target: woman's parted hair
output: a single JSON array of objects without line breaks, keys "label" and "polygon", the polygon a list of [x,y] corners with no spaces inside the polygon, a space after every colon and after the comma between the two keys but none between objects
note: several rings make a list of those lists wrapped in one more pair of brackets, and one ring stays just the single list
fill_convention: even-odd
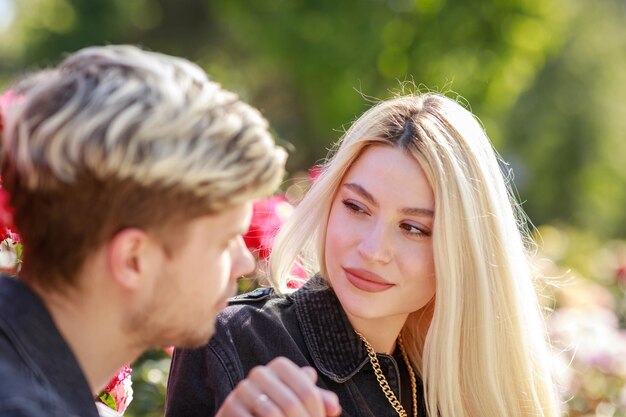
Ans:
[{"label": "woman's parted hair", "polygon": [[216,83],[209,80],[203,70],[186,60],[123,45],[86,48],[69,56],[56,67],[32,74],[14,86],[15,103],[5,110],[2,157],[3,186],[10,192],[16,225],[24,243],[24,271],[30,276],[45,277],[44,285],[50,286],[59,280],[71,282],[88,254],[118,231],[128,227],[139,227],[157,232],[167,230],[171,239],[176,226],[197,216],[219,212],[251,199],[271,194],[282,180],[286,155],[284,150],[276,145],[261,114]]},{"label": "woman's parted hair", "polygon": [[410,351],[410,358],[423,377],[429,415],[446,417],[559,416],[559,403],[552,377],[549,349],[541,313],[529,264],[530,239],[526,230],[524,214],[515,202],[499,163],[499,159],[478,120],[458,102],[438,94],[403,96],[379,103],[366,112],[348,129],[323,167],[321,174],[277,236],[270,260],[270,275],[275,287],[285,291],[294,262],[299,262],[310,274],[319,271],[326,277],[324,257],[326,228],[331,204],[345,174],[367,146],[378,144],[403,148],[418,161],[426,174],[435,195],[435,215],[433,233],[433,247],[436,275],[436,299],[421,310],[411,314],[402,332]]}]

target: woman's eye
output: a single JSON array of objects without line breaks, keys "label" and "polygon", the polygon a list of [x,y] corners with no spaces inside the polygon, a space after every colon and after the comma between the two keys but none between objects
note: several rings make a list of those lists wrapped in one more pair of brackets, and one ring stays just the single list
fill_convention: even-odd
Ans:
[{"label": "woman's eye", "polygon": [[343,200],[342,203],[347,209],[353,212],[358,213],[365,213],[365,209],[357,204],[349,200]]},{"label": "woman's eye", "polygon": [[430,236],[430,232],[424,230],[415,225],[407,223],[403,223],[399,226],[406,233],[412,236]]}]

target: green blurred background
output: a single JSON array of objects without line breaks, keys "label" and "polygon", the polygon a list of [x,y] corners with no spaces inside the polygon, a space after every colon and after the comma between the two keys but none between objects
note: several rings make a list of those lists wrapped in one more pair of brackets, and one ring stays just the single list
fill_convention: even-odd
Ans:
[{"label": "green blurred background", "polygon": [[[552,308],[604,308],[613,312],[622,326],[626,317],[622,292],[626,275],[626,71],[626,1],[620,0],[248,0],[0,0],[0,89],[5,87],[23,72],[56,63],[64,54],[92,44],[131,43],[164,53],[183,56],[203,66],[211,76],[263,111],[275,130],[276,137],[290,149],[289,172],[305,170],[320,160],[345,128],[376,99],[386,98],[413,82],[424,90],[436,90],[462,96],[484,125],[496,147],[513,170],[520,202],[537,228],[536,236],[540,244],[539,264],[548,275],[575,280],[574,286],[549,291]],[[135,365],[135,400],[126,414],[133,417],[160,415],[168,359],[158,352],[151,352]],[[616,381],[592,382],[594,392],[577,403],[580,392],[571,392],[570,415],[624,416],[626,365],[616,373]],[[594,288],[578,291],[588,296],[572,296],[568,288]],[[595,291],[605,295],[599,299],[590,296]]]}]

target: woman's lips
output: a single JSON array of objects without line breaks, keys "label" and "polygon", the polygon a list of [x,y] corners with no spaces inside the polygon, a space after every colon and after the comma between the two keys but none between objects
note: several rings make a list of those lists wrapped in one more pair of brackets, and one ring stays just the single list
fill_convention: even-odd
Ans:
[{"label": "woman's lips", "polygon": [[367,292],[372,292],[372,293],[384,291],[394,286],[394,285],[387,282],[378,276],[367,271],[363,270],[348,268],[343,268],[347,279],[352,285],[360,290]]}]

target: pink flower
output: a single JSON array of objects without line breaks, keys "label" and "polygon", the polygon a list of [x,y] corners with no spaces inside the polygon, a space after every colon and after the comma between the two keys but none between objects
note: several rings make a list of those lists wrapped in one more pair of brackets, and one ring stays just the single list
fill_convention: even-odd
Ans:
[{"label": "pink flower", "polygon": [[319,176],[323,173],[324,168],[320,165],[316,165],[311,168],[310,168],[308,172],[310,181],[315,182]]},{"label": "pink flower", "polygon": [[0,240],[11,239],[13,243],[18,244],[16,243],[21,243],[21,239],[20,235],[9,228],[5,228],[4,233],[0,236]]},{"label": "pink flower", "polygon": [[253,214],[249,230],[243,237],[247,247],[252,252],[261,260],[265,260],[269,257],[274,239],[278,231],[293,210],[293,206],[289,203],[283,195],[279,195],[258,201],[254,204],[253,210]]},{"label": "pink flower", "polygon": [[21,96],[16,96],[12,90],[8,90],[1,95],[0,96],[0,137],[1,139],[4,125],[4,116],[8,110],[10,106],[21,100]]},{"label": "pink flower", "polygon": [[133,398],[133,394],[131,374],[132,370],[127,364],[118,371],[118,372],[111,380],[100,395],[99,399],[119,413],[123,414]]},{"label": "pink flower", "polygon": [[293,267],[291,271],[292,278],[287,283],[287,287],[290,289],[297,289],[301,287],[308,279],[307,274],[305,270],[302,266],[300,262],[296,262]]},{"label": "pink flower", "polygon": [[1,95],[0,96],[0,112],[1,112],[13,103],[16,98],[16,97],[12,90],[7,90]]},{"label": "pink flower", "polygon": [[621,285],[626,285],[626,264],[622,265],[623,266],[618,267],[615,274],[615,278],[617,282]]},{"label": "pink flower", "polygon": [[3,128],[4,110],[12,99],[12,93],[9,89],[8,91],[1,95],[0,98],[0,138],[2,135]]}]

